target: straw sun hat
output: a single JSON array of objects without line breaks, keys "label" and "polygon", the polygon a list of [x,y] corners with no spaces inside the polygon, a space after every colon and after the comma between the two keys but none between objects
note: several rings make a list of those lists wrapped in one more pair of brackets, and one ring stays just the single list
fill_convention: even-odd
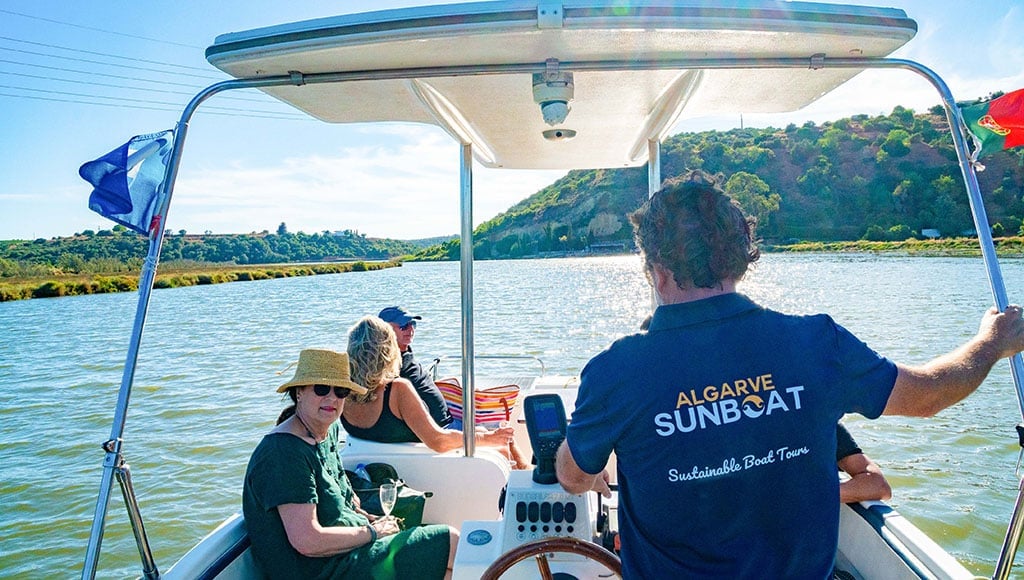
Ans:
[{"label": "straw sun hat", "polygon": [[277,392],[283,392],[292,387],[322,384],[334,387],[342,387],[351,389],[354,393],[363,394],[367,392],[366,388],[354,382],[350,378],[349,360],[346,353],[340,353],[328,350],[310,349],[301,350],[294,377],[289,381],[277,388]]}]

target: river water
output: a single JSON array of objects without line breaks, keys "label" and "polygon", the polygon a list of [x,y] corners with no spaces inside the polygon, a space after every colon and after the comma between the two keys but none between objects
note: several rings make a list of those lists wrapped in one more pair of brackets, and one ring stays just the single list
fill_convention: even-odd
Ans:
[{"label": "river water", "polygon": [[[346,330],[361,316],[397,302],[424,316],[413,346],[421,360],[459,353],[459,268],[457,263],[411,264],[389,270],[159,290],[154,292],[124,435],[124,448],[157,564],[163,570],[240,505],[241,481],[248,455],[285,404],[275,390],[292,372],[279,375],[304,346],[344,350]],[[109,436],[137,295],[115,294],[0,303],[0,578],[72,577],[81,573],[102,473],[102,444]],[[881,465],[895,492],[891,504],[976,573],[991,576],[1017,491],[1014,471],[1018,449],[1014,427],[1021,419],[1007,362],[1002,362],[974,396],[930,419],[848,417],[847,422],[862,448]],[[827,312],[878,351],[902,363],[921,363],[958,345],[974,333],[982,312],[993,302],[980,258],[918,258],[860,255],[771,255],[765,256],[740,289],[766,306],[792,313]],[[649,310],[650,295],[637,257],[621,257],[485,262],[475,263],[477,354],[533,354],[544,361],[548,374],[573,375],[612,340],[637,328]],[[115,483],[97,576],[107,578],[136,577],[142,570],[121,497]],[[1024,261],[1008,260],[1002,266],[1011,301],[1024,302]],[[538,369],[520,362],[480,360],[478,374],[532,374]]]}]

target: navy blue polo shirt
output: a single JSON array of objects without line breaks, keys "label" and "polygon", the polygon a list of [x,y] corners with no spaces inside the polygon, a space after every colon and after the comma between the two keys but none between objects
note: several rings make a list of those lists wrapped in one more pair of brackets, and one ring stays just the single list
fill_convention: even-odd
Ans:
[{"label": "navy blue polo shirt", "polygon": [[836,428],[837,443],[836,460],[838,462],[851,455],[863,453],[862,449],[858,445],[849,432],[840,422]]},{"label": "navy blue polo shirt", "polygon": [[662,306],[656,309],[647,332],[621,338],[585,366],[566,442],[582,470],[598,474],[614,449],[617,455],[623,572],[626,577],[730,577],[825,578],[830,574],[838,538],[838,481],[836,477],[836,424],[842,415],[852,411],[874,419],[882,413],[896,378],[896,364],[884,359],[826,315],[792,316],[765,309],[740,294],[732,293],[692,302]]},{"label": "navy blue polo shirt", "polygon": [[415,360],[411,346],[402,355],[402,363],[400,371],[400,376],[410,381],[420,398],[426,404],[428,411],[436,424],[442,428],[448,427],[453,420],[442,394],[429,373]]}]

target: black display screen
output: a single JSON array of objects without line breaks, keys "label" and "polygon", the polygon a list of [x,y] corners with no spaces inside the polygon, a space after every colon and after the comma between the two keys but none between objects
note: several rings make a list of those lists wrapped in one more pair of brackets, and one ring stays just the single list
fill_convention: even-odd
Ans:
[{"label": "black display screen", "polygon": [[561,438],[563,435],[563,426],[560,419],[561,415],[555,404],[548,402],[543,402],[534,406],[534,415],[536,431],[537,435],[541,438]]}]

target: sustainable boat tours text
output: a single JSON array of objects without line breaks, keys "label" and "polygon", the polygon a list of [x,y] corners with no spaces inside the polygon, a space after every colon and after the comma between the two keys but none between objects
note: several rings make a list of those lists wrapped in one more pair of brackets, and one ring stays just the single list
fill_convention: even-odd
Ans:
[{"label": "sustainable boat tours text", "polygon": [[796,448],[781,447],[769,450],[765,455],[748,454],[739,459],[731,458],[724,460],[721,467],[701,467],[695,466],[689,471],[685,472],[675,468],[668,469],[668,478],[669,482],[689,481],[717,477],[748,469],[765,466],[795,458],[809,453],[809,449],[805,447]]}]

